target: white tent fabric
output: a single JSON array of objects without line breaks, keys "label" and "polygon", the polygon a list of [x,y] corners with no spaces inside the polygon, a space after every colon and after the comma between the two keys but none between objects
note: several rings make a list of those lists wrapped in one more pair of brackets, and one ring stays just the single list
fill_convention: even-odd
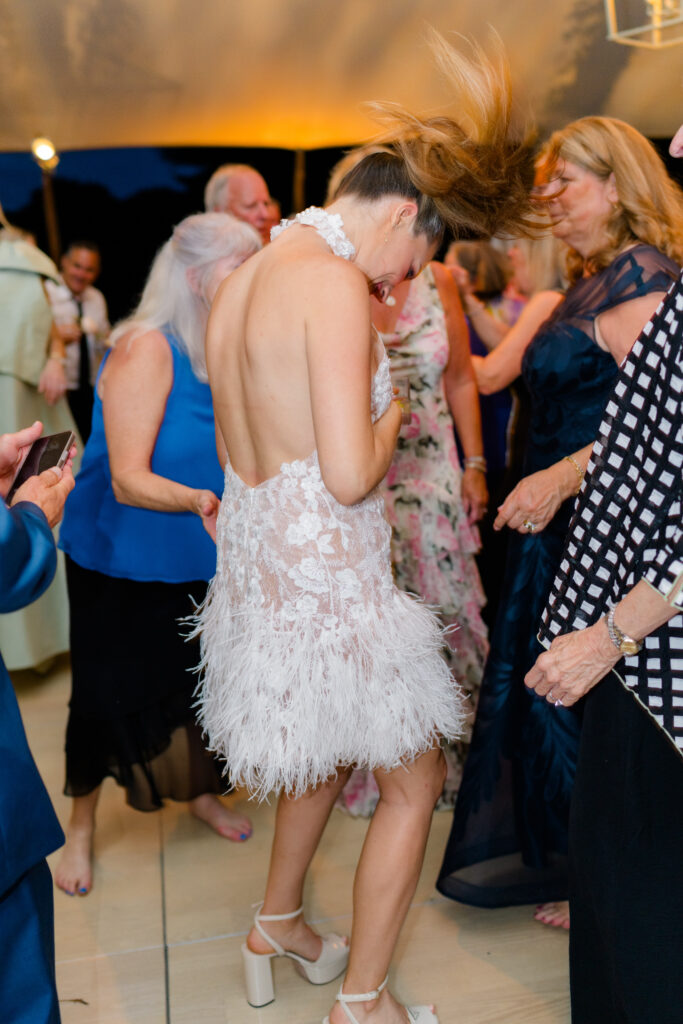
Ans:
[{"label": "white tent fabric", "polygon": [[36,134],[49,135],[60,150],[137,145],[173,145],[280,146],[294,149],[346,144],[371,135],[375,128],[361,108],[367,99],[395,99],[421,111],[446,108],[448,98],[425,43],[427,23],[447,34],[459,32],[485,41],[488,24],[497,30],[507,47],[517,82],[543,128],[553,128],[577,116],[596,112],[624,118],[650,136],[667,136],[678,126],[683,108],[682,47],[650,52],[607,42],[602,0],[281,0],[0,0],[0,150],[27,150]]}]

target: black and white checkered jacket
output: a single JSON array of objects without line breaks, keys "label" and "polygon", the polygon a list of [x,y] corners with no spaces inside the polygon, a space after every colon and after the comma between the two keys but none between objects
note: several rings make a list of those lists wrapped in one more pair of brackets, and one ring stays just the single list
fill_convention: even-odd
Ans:
[{"label": "black and white checkered jacket", "polygon": [[[547,646],[555,636],[591,625],[643,578],[669,602],[683,611],[683,274],[670,290],[621,367],[613,394],[608,402],[570,526],[564,554],[543,618],[538,639]],[[678,614],[646,639],[642,652],[617,664],[616,670],[683,754],[683,614]]]}]

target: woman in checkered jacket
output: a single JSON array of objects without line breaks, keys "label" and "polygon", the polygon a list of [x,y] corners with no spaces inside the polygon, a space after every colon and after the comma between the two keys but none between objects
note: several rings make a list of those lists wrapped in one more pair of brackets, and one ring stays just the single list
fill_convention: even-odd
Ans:
[{"label": "woman in checkered jacket", "polygon": [[[683,275],[676,283],[624,361],[593,449],[561,564],[544,616],[539,638],[548,648],[528,675],[526,684],[553,705],[572,705],[583,697],[584,720],[570,827],[571,903],[572,924],[571,961],[572,1020],[577,1024],[623,1021],[632,1024],[678,1024],[682,1015],[683,823]],[[683,156],[683,126],[672,142],[671,155]]]},{"label": "woman in checkered jacket", "polygon": [[683,197],[650,144],[633,128],[613,119],[594,117],[578,120],[550,138],[540,164],[555,193],[550,205],[554,233],[571,247],[570,289],[523,353],[522,373],[531,397],[531,420],[525,460],[525,477],[501,506],[496,524],[518,531],[511,537],[500,609],[483,678],[476,723],[439,883],[441,892],[463,902],[484,906],[537,903],[536,917],[545,923],[568,927],[568,849],[569,809],[577,762],[581,724],[580,709],[539,700],[523,684],[539,653],[537,631],[547,596],[559,566],[578,488],[621,362],[677,275],[683,258]]}]

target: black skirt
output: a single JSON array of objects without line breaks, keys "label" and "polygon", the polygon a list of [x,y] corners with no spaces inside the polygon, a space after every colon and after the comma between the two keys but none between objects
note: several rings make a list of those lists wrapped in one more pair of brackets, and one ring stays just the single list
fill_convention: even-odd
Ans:
[{"label": "black skirt", "polygon": [[199,660],[198,642],[184,640],[179,620],[193,612],[193,603],[202,601],[208,585],[203,580],[186,583],[144,582],[115,578],[82,567],[67,557],[66,561],[69,598],[72,671],[72,692],[66,738],[66,794],[74,797],[89,794],[109,775],[127,790],[127,803],[144,812],[162,807],[164,797],[185,802],[205,793],[223,793],[228,787],[223,764],[207,752],[192,707],[197,678],[193,671]]},{"label": "black skirt", "polygon": [[669,738],[612,672],[587,695],[570,821],[570,945],[572,1024],[679,1024],[683,1019],[683,759]]}]

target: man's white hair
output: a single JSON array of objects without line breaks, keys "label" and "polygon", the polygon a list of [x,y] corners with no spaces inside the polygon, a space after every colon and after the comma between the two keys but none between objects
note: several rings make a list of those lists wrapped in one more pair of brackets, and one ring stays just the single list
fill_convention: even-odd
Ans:
[{"label": "man's white hair", "polygon": [[262,177],[256,169],[247,164],[226,164],[221,166],[213,173],[206,186],[204,195],[205,203],[205,211],[210,212],[228,212],[228,206],[232,181],[241,175],[251,173]]}]

